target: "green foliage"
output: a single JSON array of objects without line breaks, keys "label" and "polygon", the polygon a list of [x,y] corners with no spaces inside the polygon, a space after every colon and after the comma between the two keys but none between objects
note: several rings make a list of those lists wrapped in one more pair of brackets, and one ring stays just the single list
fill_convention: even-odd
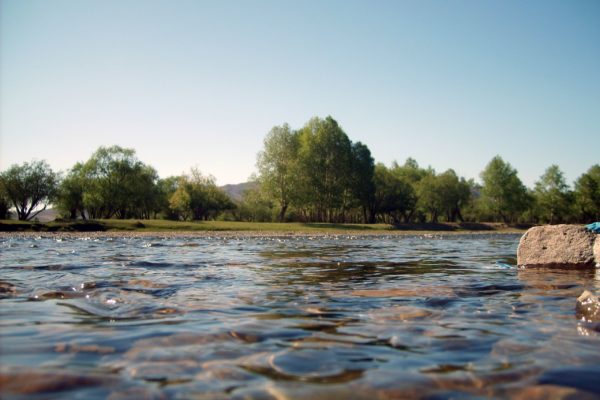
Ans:
[{"label": "green foliage", "polygon": [[516,221],[521,212],[526,210],[531,200],[526,188],[518,177],[517,172],[510,164],[505,162],[500,156],[495,156],[488,164],[481,174],[483,185],[481,192],[481,204],[490,214],[496,218],[500,218],[505,223]]},{"label": "green foliage", "polygon": [[[265,138],[264,148],[258,155],[257,165],[259,174],[258,179],[263,196],[261,200],[270,199],[278,208],[277,219],[282,222],[291,207],[294,216],[307,221],[321,221],[338,222],[360,219],[364,221],[373,219],[372,207],[374,191],[374,161],[367,146],[359,142],[353,144],[334,118],[328,117],[324,119],[311,118],[300,131],[294,131],[286,124],[274,127]],[[262,204],[263,211],[266,203],[254,201],[254,205]]]},{"label": "green foliage", "polygon": [[390,170],[383,164],[379,163],[375,166],[374,179],[375,192],[374,197],[374,213],[378,215],[381,221],[388,223],[397,224],[403,221],[407,223],[414,212],[416,203],[416,194],[414,188],[406,178],[395,169]]},{"label": "green foliage", "polygon": [[557,165],[551,165],[535,184],[534,198],[535,198],[540,215],[541,220],[551,224],[559,222],[564,222],[569,217],[572,200],[573,197],[565,181],[563,173]]},{"label": "green foliage", "polygon": [[596,164],[589,168],[587,172],[581,175],[575,182],[575,191],[576,207],[580,220],[587,223],[591,222],[600,221],[600,164]]},{"label": "green foliage", "polygon": [[[267,191],[263,189],[259,184],[255,187],[244,191],[241,201],[238,208],[239,212],[239,220],[251,222],[269,222],[273,220],[274,206]],[[278,219],[281,223],[281,210],[278,215]]]},{"label": "green foliage", "polygon": [[375,184],[374,180],[375,170],[375,162],[368,147],[360,142],[352,144],[351,168],[350,185],[352,195],[356,203],[362,211],[363,217],[362,219],[363,223],[375,223],[375,213],[371,210],[374,208]]},{"label": "green foliage", "polygon": [[264,141],[264,148],[258,155],[257,165],[260,176],[260,184],[262,189],[267,195],[278,203],[279,207],[278,221],[282,222],[285,218],[285,215],[292,201],[297,197],[298,179],[295,179],[299,176],[298,165],[298,135],[290,129],[288,123],[281,126],[275,126],[266,137]]},{"label": "green foliage", "polygon": [[204,175],[196,168],[192,168],[190,175],[185,175],[181,177],[178,183],[178,187],[169,200],[170,207],[181,219],[204,220],[213,219],[221,212],[235,208],[235,206],[226,194],[215,185],[214,177]]},{"label": "green foliage", "polygon": [[439,178],[433,172],[423,177],[419,182],[417,187],[418,205],[427,213],[429,213],[431,222],[438,222],[438,216],[444,205],[444,194],[442,193],[441,182]]},{"label": "green foliage", "polygon": [[401,165],[395,162],[389,167],[375,162],[368,147],[360,142],[352,142],[336,120],[329,116],[324,119],[313,117],[299,130],[292,130],[288,124],[273,127],[264,140],[264,147],[258,155],[256,185],[245,192],[237,205],[216,185],[215,179],[193,168],[188,175],[159,178],[155,169],[137,159],[134,150],[116,146],[99,148],[86,162],[75,164],[61,181],[44,161],[14,165],[0,175],[0,218],[5,218],[11,208],[15,208],[20,221],[32,219],[52,202],[70,219],[148,219],[160,217],[175,220],[199,220],[286,221],[345,223],[352,222],[400,224],[417,222],[460,221],[547,222],[552,223],[572,221],[590,222],[600,220],[600,165],[596,164],[578,178],[571,193],[559,166],[551,165],[536,183],[534,191],[527,189],[520,180],[515,169],[498,156],[494,157],[481,173],[482,186],[472,180],[467,181],[450,169],[440,174],[431,168],[421,168],[415,159],[409,158]]},{"label": "green foliage", "polygon": [[13,165],[6,171],[0,174],[0,191],[15,209],[19,220],[30,220],[47,208],[48,204],[56,198],[59,175],[53,171],[45,161],[35,161],[19,165]]},{"label": "green foliage", "polygon": [[163,179],[159,179],[157,183],[158,199],[157,210],[163,218],[171,220],[179,220],[180,218],[179,214],[172,208],[170,204],[170,200],[179,187],[179,183],[181,180],[181,176],[171,176]]},{"label": "green foliage", "polygon": [[116,217],[120,219],[133,218],[149,218],[151,214],[158,207],[158,197],[159,193],[156,187],[158,176],[154,169],[138,160],[133,149],[128,149],[117,146],[110,147],[100,147],[81,168],[81,173],[84,184],[83,199],[83,205],[91,218],[109,218]]},{"label": "green foliage", "polygon": [[85,177],[82,171],[83,169],[83,164],[77,162],[74,167],[70,170],[60,184],[58,191],[58,208],[66,214],[64,216],[70,219],[76,219],[79,215],[82,219],[86,219],[85,208],[83,201],[83,197],[85,184]]},{"label": "green foliage", "polygon": [[425,212],[429,214],[431,222],[438,222],[439,217],[443,216],[447,222],[464,221],[461,209],[469,204],[471,196],[471,192],[469,184],[464,178],[459,178],[451,168],[442,174],[436,175],[434,171],[429,171],[417,184],[418,204]]},{"label": "green foliage", "polygon": [[58,199],[58,205],[69,218],[75,218],[79,216],[85,220],[88,216],[93,219],[117,217],[121,219],[132,218],[148,219],[156,215],[160,209],[163,202],[163,195],[158,184],[158,175],[154,168],[139,161],[136,157],[134,149],[128,149],[117,146],[101,147],[84,163],[77,163],[68,173],[60,187]]},{"label": "green foliage", "polygon": [[309,214],[311,220],[337,222],[342,219],[347,208],[351,187],[352,149],[351,141],[338,124],[333,118],[327,117],[326,119],[312,118],[299,132],[300,149],[299,153],[303,193],[302,202],[310,208]]},{"label": "green foliage", "polygon": [[2,190],[0,190],[0,220],[7,219],[9,218],[10,201]]},{"label": "green foliage", "polygon": [[192,214],[191,196],[185,187],[186,183],[184,178],[180,178],[182,179],[182,183],[169,198],[169,207],[177,217],[185,221],[191,218]]}]

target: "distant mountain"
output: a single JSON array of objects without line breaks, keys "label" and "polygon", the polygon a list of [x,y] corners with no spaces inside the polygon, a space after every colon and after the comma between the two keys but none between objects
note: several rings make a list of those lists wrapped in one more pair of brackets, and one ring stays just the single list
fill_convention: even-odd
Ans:
[{"label": "distant mountain", "polygon": [[229,195],[231,199],[238,201],[242,199],[242,194],[243,196],[244,191],[251,189],[257,186],[257,182],[243,182],[245,183],[233,184],[229,184],[219,187]]}]

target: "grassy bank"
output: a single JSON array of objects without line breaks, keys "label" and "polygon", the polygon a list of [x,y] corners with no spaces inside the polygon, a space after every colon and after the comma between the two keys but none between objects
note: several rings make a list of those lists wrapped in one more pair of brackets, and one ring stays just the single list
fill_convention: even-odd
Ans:
[{"label": "grassy bank", "polygon": [[54,221],[45,223],[27,222],[8,220],[0,221],[0,231],[9,232],[153,232],[267,232],[280,233],[284,232],[297,233],[380,233],[455,232],[459,233],[474,232],[521,232],[527,227],[515,226],[507,226],[503,224],[491,223],[445,223],[403,224],[395,226],[384,224],[343,224],[321,223],[267,223],[224,221],[207,221],[191,222],[160,220],[112,220],[76,221]]}]

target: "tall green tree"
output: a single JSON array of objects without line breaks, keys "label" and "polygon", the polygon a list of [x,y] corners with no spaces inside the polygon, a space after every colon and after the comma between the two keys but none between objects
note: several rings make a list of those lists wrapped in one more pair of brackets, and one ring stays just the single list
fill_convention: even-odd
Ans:
[{"label": "tall green tree", "polygon": [[353,143],[335,120],[329,116],[323,119],[317,117],[310,119],[299,131],[294,131],[286,124],[274,127],[265,138],[263,150],[258,154],[257,160],[259,189],[278,206],[277,220],[282,221],[291,209],[294,216],[299,217],[303,220],[336,222],[353,221],[368,221],[374,218],[373,206],[375,186],[373,181],[374,169],[374,161],[367,146],[359,142]]},{"label": "tall green tree", "polygon": [[535,188],[534,195],[540,210],[542,219],[551,224],[558,222],[565,221],[568,216],[570,207],[572,200],[572,196],[566,183],[563,173],[557,165],[554,164],[549,167],[535,184]]},{"label": "tall green tree", "polygon": [[408,223],[414,211],[416,203],[416,196],[414,188],[406,178],[393,172],[395,170],[387,168],[382,162],[375,165],[374,178],[374,184],[375,188],[374,199],[374,211],[379,217],[381,221],[388,223],[397,224],[403,221]]},{"label": "tall green tree", "polygon": [[451,169],[437,176],[438,182],[438,187],[440,192],[441,200],[440,208],[445,214],[446,221],[453,222],[459,220],[463,222],[462,209],[468,205],[471,197],[471,192],[469,184],[463,177],[459,178],[455,171]]},{"label": "tall green tree", "polygon": [[76,219],[79,215],[82,219],[86,219],[85,206],[84,207],[83,197],[85,185],[85,176],[83,172],[83,163],[76,163],[69,171],[60,184],[58,191],[58,208],[62,210],[71,219]]},{"label": "tall green tree", "polygon": [[[418,190],[420,185],[420,181],[425,177],[436,173],[431,168],[427,169],[421,168],[416,160],[410,157],[405,160],[404,164],[400,165],[394,161],[392,164],[390,169],[392,173],[412,188],[413,201],[408,203],[410,206],[404,213],[404,222],[410,222],[417,218],[424,216],[420,209],[418,200],[419,200]],[[419,203],[423,204],[423,200]]]},{"label": "tall green tree", "polygon": [[462,210],[469,202],[471,195],[471,190],[468,182],[463,178],[459,178],[454,170],[450,169],[441,174],[436,174],[431,169],[417,184],[418,203],[425,213],[430,215],[430,222],[437,222],[440,217],[444,218],[447,222],[463,221]]},{"label": "tall green tree", "polygon": [[600,221],[600,164],[596,164],[589,168],[587,172],[581,175],[575,182],[575,191],[576,205],[580,220],[584,222],[589,222]]},{"label": "tall green tree", "polygon": [[374,181],[375,163],[370,151],[367,146],[360,142],[352,143],[351,152],[351,174],[350,181],[351,193],[362,211],[363,223],[374,223],[375,214],[374,211],[374,205],[375,185]]},{"label": "tall green tree", "polygon": [[142,164],[138,164],[134,169],[131,183],[130,184],[131,196],[123,214],[130,218],[134,218],[149,219],[156,216],[161,208],[161,189],[158,185],[159,178],[155,169],[148,165]]},{"label": "tall green tree", "polygon": [[169,199],[169,205],[175,216],[176,214],[180,220],[186,221],[191,218],[192,214],[191,201],[191,197],[189,193],[186,189],[186,185],[185,178],[181,176],[181,181],[177,189],[171,195]]},{"label": "tall green tree", "polygon": [[393,173],[403,178],[407,182],[409,182],[415,188],[419,181],[427,175],[432,173],[434,171],[422,168],[421,168],[416,160],[410,157],[405,160],[404,164],[400,165],[394,161],[392,165],[391,169]]},{"label": "tall green tree", "polygon": [[481,191],[481,204],[492,214],[506,223],[516,220],[520,214],[526,209],[530,200],[526,188],[518,177],[517,172],[511,165],[503,160],[500,156],[496,156],[490,161],[482,172],[481,177],[483,184]]},{"label": "tall green tree", "polygon": [[290,205],[296,196],[296,190],[298,187],[298,179],[296,179],[299,173],[298,166],[298,135],[292,131],[287,123],[282,125],[273,127],[264,140],[264,148],[258,155],[257,166],[259,173],[259,183],[261,187],[279,206],[278,221],[284,221],[286,213]]},{"label": "tall green tree", "polygon": [[162,218],[173,220],[177,220],[181,218],[174,209],[170,207],[169,201],[178,188],[181,180],[181,176],[170,176],[163,179],[159,179],[157,183],[158,197],[158,212],[161,214]]},{"label": "tall green tree", "polygon": [[304,203],[312,205],[313,213],[313,218],[320,221],[337,222],[344,219],[344,214],[348,207],[349,194],[351,189],[352,149],[351,142],[346,134],[334,119],[329,116],[325,119],[313,118],[299,131],[299,155],[301,166],[301,173]]},{"label": "tall green tree", "polygon": [[434,173],[430,173],[423,177],[419,182],[417,186],[418,206],[430,215],[430,222],[437,223],[440,212],[443,208],[443,193],[441,187],[441,182],[438,176]]},{"label": "tall green tree", "polygon": [[15,208],[19,220],[28,220],[32,219],[47,208],[48,204],[54,200],[56,196],[59,179],[59,175],[53,171],[49,165],[44,161],[34,161],[30,163],[26,162],[20,165],[13,165],[7,170],[0,174],[0,190]]}]

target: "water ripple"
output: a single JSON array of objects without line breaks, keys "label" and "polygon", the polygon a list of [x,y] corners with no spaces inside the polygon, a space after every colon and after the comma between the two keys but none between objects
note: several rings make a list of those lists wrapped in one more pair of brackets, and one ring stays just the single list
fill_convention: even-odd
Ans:
[{"label": "water ripple", "polygon": [[592,398],[600,394],[595,381],[600,354],[600,331],[597,321],[579,320],[574,301],[586,289],[597,294],[600,287],[595,271],[536,271],[515,269],[518,235],[432,235],[364,237],[350,235],[318,237],[165,237],[11,238],[0,240],[0,324],[2,397],[141,398],[462,398],[474,397],[529,398],[561,397]]}]

